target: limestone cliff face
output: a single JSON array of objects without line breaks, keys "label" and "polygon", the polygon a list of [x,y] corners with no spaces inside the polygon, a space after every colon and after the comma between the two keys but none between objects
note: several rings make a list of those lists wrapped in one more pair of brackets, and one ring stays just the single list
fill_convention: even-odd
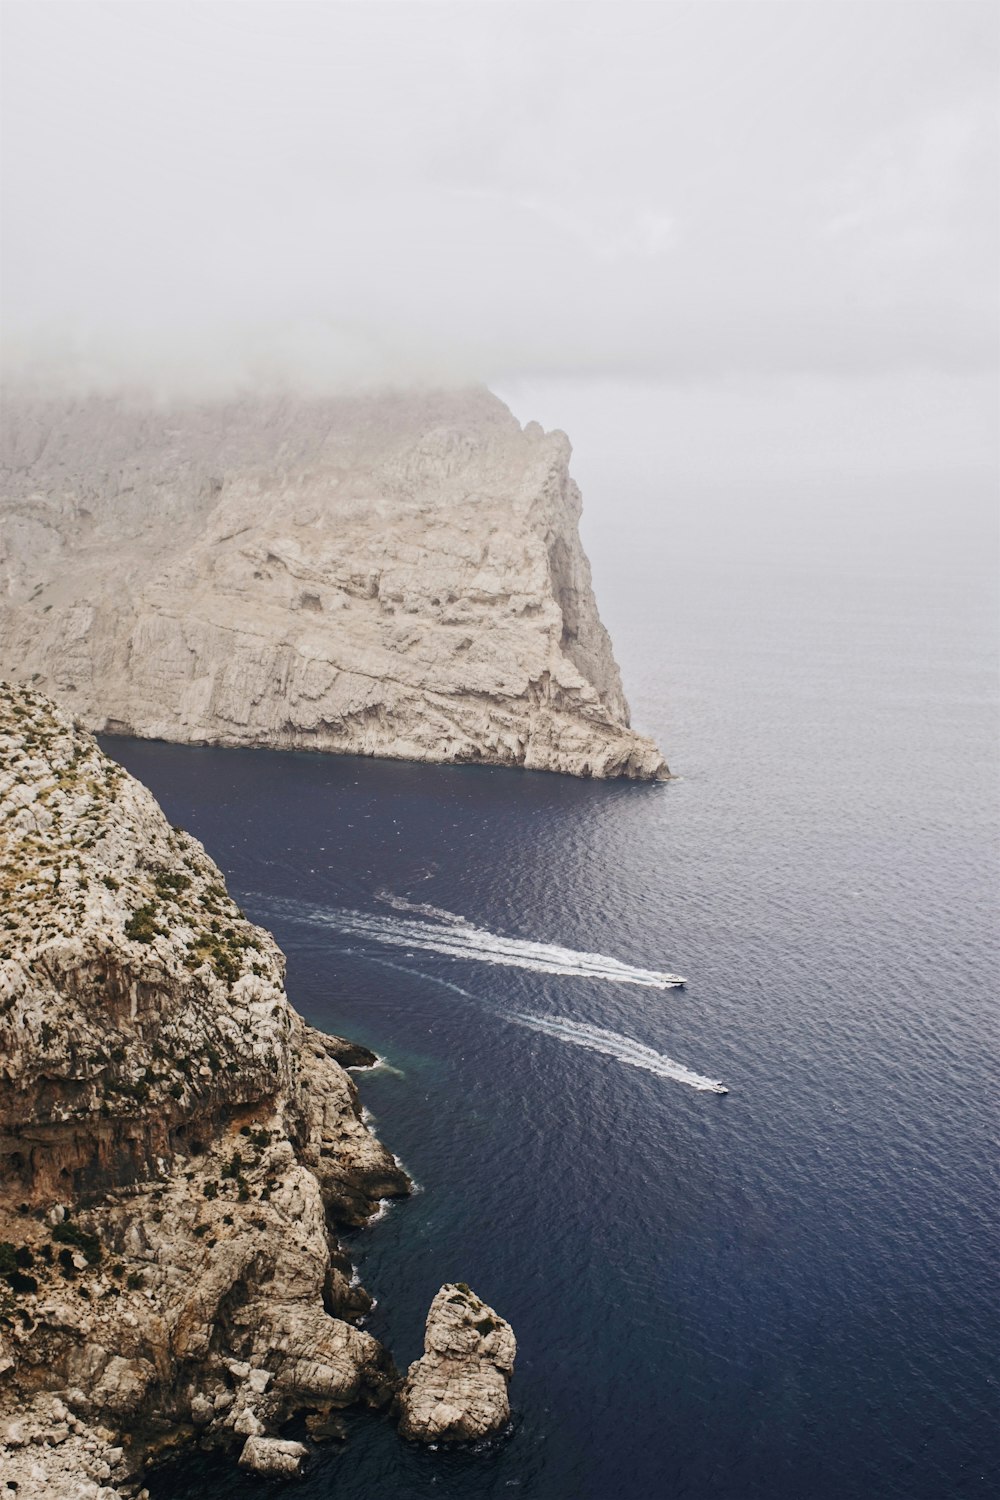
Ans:
[{"label": "limestone cliff face", "polygon": [[412,1440],[430,1443],[475,1441],[501,1431],[510,1420],[510,1407],[507,1389],[516,1358],[516,1341],[511,1326],[464,1284],[447,1283],[439,1290],[431,1305],[425,1325],[425,1354],[411,1365],[397,1397],[400,1434]]},{"label": "limestone cliff face", "polygon": [[494,763],[592,776],[659,777],[667,770],[655,745],[632,730],[611,643],[598,615],[578,530],[580,495],[568,472],[569,443],[563,434],[520,425],[490,392],[322,400],[263,400],[178,409],[137,408],[109,398],[63,403],[7,400],[0,509],[0,672],[41,687],[93,728],[186,742],[304,748],[432,761]]},{"label": "limestone cliff face", "polygon": [[0,694],[0,1467],[29,1495],[96,1494],[101,1483],[133,1472],[157,1434],[192,1430],[227,1446],[261,1438],[247,1459],[277,1462],[268,1441],[291,1412],[388,1402],[396,1378],[387,1354],[354,1320],[369,1304],[334,1236],[338,1225],[362,1223],[380,1198],[408,1191],[407,1176],[364,1124],[355,1086],[336,1058],[358,1061],[358,1052],[305,1026],[284,995],[282,956],[269,935],[246,920],[227,893],[222,876],[195,838],[169,827],[151,794],[102,754],[93,739],[39,694],[3,687]]}]

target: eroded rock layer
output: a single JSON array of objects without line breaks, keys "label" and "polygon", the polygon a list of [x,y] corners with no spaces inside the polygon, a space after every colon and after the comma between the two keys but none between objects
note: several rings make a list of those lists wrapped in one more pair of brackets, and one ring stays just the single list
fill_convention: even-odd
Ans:
[{"label": "eroded rock layer", "polygon": [[[273,1437],[292,1412],[305,1410],[322,1419],[351,1403],[385,1404],[397,1384],[389,1356],[355,1321],[370,1305],[335,1237],[338,1226],[362,1223],[382,1198],[408,1192],[407,1175],[364,1123],[355,1086],[336,1058],[365,1062],[367,1055],[305,1026],[284,995],[282,955],[269,935],[249,922],[228,895],[222,875],[194,838],[168,825],[151,794],[110,760],[69,717],[29,689],[0,687],[0,1469],[21,1485],[20,1496],[85,1495],[135,1472],[151,1444],[185,1431],[229,1447]],[[250,1452],[273,1464],[278,1450],[263,1442]]]},{"label": "eroded rock layer", "polygon": [[166,410],[95,398],[74,403],[6,400],[0,509],[0,672],[41,687],[93,728],[186,742],[306,748],[430,761],[495,763],[602,777],[656,778],[667,773],[655,744],[632,731],[617,666],[598,614],[579,534],[580,495],[568,472],[569,446],[564,434],[520,426],[500,401],[485,391],[313,401],[263,400]]}]

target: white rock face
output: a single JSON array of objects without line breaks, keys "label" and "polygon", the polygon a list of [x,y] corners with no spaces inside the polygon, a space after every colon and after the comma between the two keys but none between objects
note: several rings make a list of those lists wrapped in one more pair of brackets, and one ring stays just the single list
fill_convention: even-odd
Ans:
[{"label": "white rock face", "polygon": [[[36,692],[0,684],[0,1475],[45,1500],[93,1500],[135,1472],[143,1457],[143,1435],[193,1425],[202,1441],[230,1449],[245,1438],[273,1438],[291,1414],[302,1410],[323,1419],[351,1404],[384,1405],[393,1397],[397,1376],[385,1349],[352,1321],[370,1305],[332,1231],[367,1220],[384,1197],[408,1191],[407,1176],[364,1122],[355,1084],[336,1060],[364,1061],[371,1053],[310,1030],[290,1005],[283,984],[284,959],[270,935],[250,923],[229,896],[221,873],[195,839],[169,825],[151,794],[105,756],[90,736]],[[260,1447],[260,1463],[284,1464],[297,1457],[281,1445]]]},{"label": "white rock face", "polygon": [[122,1500],[118,1484],[128,1477],[122,1447],[112,1447],[106,1437],[78,1422],[58,1398],[43,1394],[20,1407],[17,1417],[0,1418],[0,1495],[10,1496],[12,1500]]},{"label": "white rock face", "polygon": [[431,1303],[425,1330],[425,1354],[410,1366],[398,1400],[402,1436],[424,1442],[476,1440],[501,1430],[511,1418],[507,1389],[516,1357],[516,1341],[511,1326],[463,1284],[444,1284]]},{"label": "white rock face", "polygon": [[0,512],[0,674],[35,683],[94,729],[186,742],[304,748],[428,761],[495,763],[593,776],[660,777],[668,773],[656,745],[633,732],[607,632],[600,622],[578,533],[580,495],[568,472],[569,441],[530,422],[526,429],[487,391],[329,400],[260,400],[160,410],[102,398],[60,403],[9,399],[5,405]]}]

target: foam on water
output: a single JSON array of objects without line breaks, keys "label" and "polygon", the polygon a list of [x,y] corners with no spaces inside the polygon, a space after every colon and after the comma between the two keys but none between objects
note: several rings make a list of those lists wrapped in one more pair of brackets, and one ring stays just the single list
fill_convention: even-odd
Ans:
[{"label": "foam on water", "polygon": [[381,889],[375,892],[375,899],[390,906],[395,910],[420,915],[452,925],[472,928],[473,924],[460,915],[428,903],[412,902],[385,889]]},{"label": "foam on water", "polygon": [[[470,992],[452,982],[436,976],[429,975],[419,970],[371,955],[357,954],[363,961],[370,962],[399,973],[404,973],[453,992],[464,998],[474,1001],[479,1001],[477,997]],[[497,1014],[504,1014],[498,1010]]]},{"label": "foam on water", "polygon": [[[561,1017],[506,1012],[485,1002],[477,1002],[487,1004],[489,1009],[509,1022],[543,1033],[561,1041],[611,1056],[621,1063],[648,1071],[659,1077],[686,1084],[700,1091],[726,1094],[730,1090],[719,1081],[707,1078],[647,1046],[621,1034]],[[387,960],[369,956],[368,961],[446,988],[466,999],[477,1001],[477,996],[453,983]]]},{"label": "foam on water", "polygon": [[516,1012],[507,1018],[520,1025],[568,1043],[611,1056],[620,1062],[687,1085],[701,1091],[725,1094],[730,1092],[725,1085],[697,1073],[663,1054],[620,1034],[558,1016],[541,1016]]},{"label": "foam on water", "polygon": [[[686,983],[680,975],[634,966],[606,955],[575,950],[558,945],[508,937],[471,924],[463,918],[439,908],[402,903],[400,898],[392,898],[392,905],[419,912],[420,919],[373,915],[350,909],[312,907],[299,903],[289,904],[287,915],[296,920],[381,944],[436,953],[441,955],[564,977],[574,977],[667,990]],[[378,899],[387,900],[384,891]]]}]

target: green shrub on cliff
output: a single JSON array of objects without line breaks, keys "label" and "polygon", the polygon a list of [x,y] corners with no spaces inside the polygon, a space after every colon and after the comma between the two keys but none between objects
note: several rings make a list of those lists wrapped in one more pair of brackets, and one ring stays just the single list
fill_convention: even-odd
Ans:
[{"label": "green shrub on cliff", "polygon": [[146,944],[151,943],[156,936],[163,934],[164,930],[156,922],[156,906],[150,902],[139,906],[125,923],[124,932],[126,937],[134,941]]},{"label": "green shrub on cliff", "polygon": [[52,1238],[55,1242],[76,1247],[82,1252],[88,1264],[95,1265],[100,1261],[103,1252],[98,1238],[70,1221],[66,1220],[53,1227]]},{"label": "green shrub on cliff", "polygon": [[154,884],[159,896],[166,898],[179,895],[188,889],[191,883],[190,878],[181,872],[161,869],[154,875]]},{"label": "green shrub on cliff", "polygon": [[218,977],[232,984],[240,977],[241,967],[236,959],[216,946],[212,951],[212,963]]},{"label": "green shrub on cliff", "polygon": [[14,1293],[38,1293],[38,1283],[36,1278],[16,1270],[5,1277],[7,1282]]}]

